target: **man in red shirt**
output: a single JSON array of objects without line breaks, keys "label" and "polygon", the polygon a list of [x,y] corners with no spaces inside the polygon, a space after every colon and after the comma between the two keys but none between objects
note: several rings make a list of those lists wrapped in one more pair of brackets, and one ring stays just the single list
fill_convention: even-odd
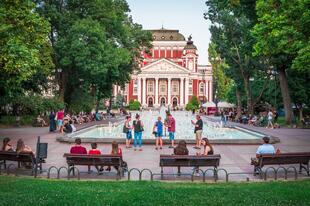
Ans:
[{"label": "man in red shirt", "polygon": [[75,141],[75,145],[71,147],[70,152],[72,154],[87,154],[87,151],[85,147],[81,146],[81,140],[80,138],[76,138]]},{"label": "man in red shirt", "polygon": [[176,130],[175,127],[175,120],[169,112],[168,117],[168,125],[169,139],[171,142],[171,146],[168,147],[170,148],[174,148],[174,134]]}]

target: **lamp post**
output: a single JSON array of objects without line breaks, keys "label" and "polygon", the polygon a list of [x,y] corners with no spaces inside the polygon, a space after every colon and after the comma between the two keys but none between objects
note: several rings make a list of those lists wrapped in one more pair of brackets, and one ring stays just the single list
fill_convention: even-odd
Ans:
[{"label": "lamp post", "polygon": [[215,116],[218,116],[219,115],[218,108],[218,102],[219,102],[217,94],[217,90],[215,90],[214,102],[216,107]]}]

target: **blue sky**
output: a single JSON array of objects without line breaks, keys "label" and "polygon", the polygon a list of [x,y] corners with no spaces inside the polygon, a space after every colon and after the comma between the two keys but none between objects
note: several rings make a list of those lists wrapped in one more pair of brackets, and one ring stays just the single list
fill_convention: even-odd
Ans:
[{"label": "blue sky", "polygon": [[209,44],[211,35],[209,31],[210,22],[205,20],[203,17],[203,13],[206,11],[205,0],[136,0],[127,0],[131,10],[130,14],[133,18],[136,23],[142,24],[144,29],[158,29],[162,27],[162,25],[167,29],[178,29],[186,38],[192,33],[193,40],[198,49],[199,57],[199,64],[208,64],[208,44]]}]

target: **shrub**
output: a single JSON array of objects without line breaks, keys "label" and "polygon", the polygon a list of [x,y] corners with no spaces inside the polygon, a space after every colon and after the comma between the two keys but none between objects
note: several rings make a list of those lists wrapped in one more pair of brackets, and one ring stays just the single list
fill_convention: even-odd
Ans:
[{"label": "shrub", "polygon": [[200,105],[200,103],[197,97],[198,96],[192,96],[190,100],[186,106],[185,109],[188,111],[195,109],[195,110],[198,109],[199,109]]},{"label": "shrub", "polygon": [[129,110],[139,110],[141,105],[139,101],[130,100],[129,105]]},{"label": "shrub", "polygon": [[89,113],[94,107],[94,97],[89,94],[89,93],[82,91],[77,91],[76,93],[72,94],[71,99],[70,105],[68,105],[68,111],[73,113],[76,114],[83,111],[84,112]]}]

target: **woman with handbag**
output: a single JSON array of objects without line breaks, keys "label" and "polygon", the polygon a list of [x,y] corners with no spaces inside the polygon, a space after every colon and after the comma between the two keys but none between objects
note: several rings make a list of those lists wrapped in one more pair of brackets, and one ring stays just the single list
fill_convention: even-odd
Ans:
[{"label": "woman with handbag", "polygon": [[159,116],[153,127],[153,133],[156,139],[156,145],[155,149],[158,150],[158,146],[159,144],[160,146],[159,148],[162,149],[163,143],[162,139],[163,133],[163,124],[161,120],[161,117]]},{"label": "woman with handbag", "polygon": [[141,120],[140,119],[140,115],[138,114],[136,114],[135,119],[133,122],[134,134],[134,151],[138,150],[136,149],[137,147],[137,142],[139,145],[139,151],[142,151],[142,133],[144,130],[143,128],[144,126]]}]

